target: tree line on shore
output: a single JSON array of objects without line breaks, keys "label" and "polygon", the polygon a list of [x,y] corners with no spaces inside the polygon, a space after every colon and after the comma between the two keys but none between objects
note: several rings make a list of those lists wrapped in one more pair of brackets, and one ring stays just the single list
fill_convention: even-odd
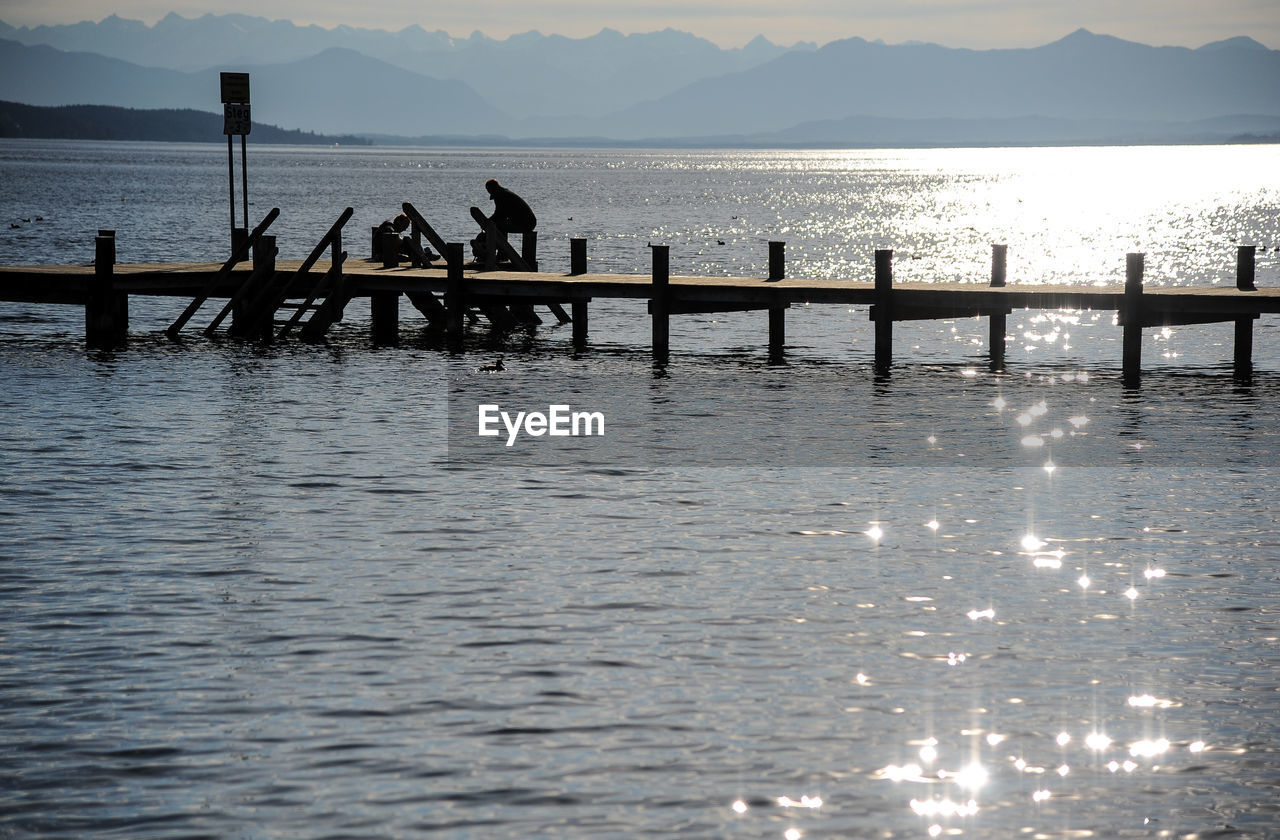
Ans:
[{"label": "tree line on shore", "polygon": [[[138,109],[98,105],[75,105],[47,107],[0,101],[0,138],[118,140],[127,141],[220,142],[223,138],[223,117],[219,114],[191,109]],[[285,144],[328,145],[371,145],[371,140],[349,135],[335,136],[306,131],[283,129],[273,125],[254,124],[250,137],[256,142]]]}]

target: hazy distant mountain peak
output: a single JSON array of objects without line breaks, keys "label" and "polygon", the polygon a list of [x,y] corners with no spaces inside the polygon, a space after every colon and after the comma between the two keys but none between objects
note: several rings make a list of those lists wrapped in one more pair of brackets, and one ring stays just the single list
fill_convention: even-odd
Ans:
[{"label": "hazy distant mountain peak", "polygon": [[872,46],[876,46],[883,47],[888,46],[881,40],[869,41],[859,36],[853,36],[846,38],[832,41],[819,48],[818,52],[823,53],[838,52],[853,48]]},{"label": "hazy distant mountain peak", "polygon": [[1247,36],[1239,36],[1206,44],[1198,49],[1198,51],[1240,50],[1269,51],[1268,47]]},{"label": "hazy distant mountain peak", "polygon": [[1136,44],[1114,36],[1095,33],[1087,28],[1081,27],[1060,39],[1046,46],[1051,47],[1067,47],[1072,48],[1093,47],[1107,45],[1136,45]]},{"label": "hazy distant mountain peak", "polygon": [[548,37],[536,29],[532,29],[525,32],[512,34],[505,40],[510,44],[528,44],[543,40]]}]

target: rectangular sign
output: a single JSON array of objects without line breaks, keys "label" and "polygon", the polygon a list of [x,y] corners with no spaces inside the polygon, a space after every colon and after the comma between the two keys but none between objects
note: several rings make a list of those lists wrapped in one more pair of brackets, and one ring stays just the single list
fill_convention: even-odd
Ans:
[{"label": "rectangular sign", "polygon": [[224,135],[247,135],[251,133],[251,125],[250,106],[246,104],[224,104]]},{"label": "rectangular sign", "polygon": [[221,101],[225,104],[233,103],[248,104],[250,100],[249,73],[223,72],[220,74],[221,90]]}]

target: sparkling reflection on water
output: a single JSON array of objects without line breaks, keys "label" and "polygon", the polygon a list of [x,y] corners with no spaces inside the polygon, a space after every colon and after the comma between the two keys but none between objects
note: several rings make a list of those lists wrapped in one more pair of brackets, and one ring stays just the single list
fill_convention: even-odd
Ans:
[{"label": "sparkling reflection on water", "polygon": [[[0,834],[16,836],[899,837],[1272,837],[1277,823],[1277,623],[1274,340],[1260,321],[1255,382],[1235,386],[1214,328],[1173,330],[1179,363],[1155,361],[1140,393],[1118,387],[1112,327],[1084,313],[1027,313],[1025,345],[1003,376],[987,373],[969,322],[911,326],[893,379],[872,388],[865,312],[793,311],[788,367],[767,367],[755,320],[692,318],[673,329],[674,364],[657,379],[644,351],[646,327],[626,305],[593,307],[593,350],[575,357],[561,329],[505,339],[473,333],[471,354],[449,356],[405,314],[400,348],[370,348],[365,313],[353,312],[326,347],[163,341],[164,302],[139,302],[130,347],[112,354],[84,351],[75,312],[5,304],[0,319],[0,725]],[[498,351],[508,358],[507,383],[542,405],[570,381],[583,403],[643,387],[650,426],[684,433],[685,455],[646,462],[641,449],[537,462],[451,448],[448,396]],[[796,435],[833,444],[845,429],[872,430],[877,460],[805,458],[767,443],[762,424],[726,427],[707,406],[734,409],[733,392]],[[706,155],[625,155],[625,178],[666,178],[687,192],[743,173]],[[749,177],[780,196],[810,156],[753,155]],[[945,183],[953,157],[903,153],[903,200],[924,173]],[[562,157],[498,154],[467,165],[554,173],[565,179]],[[371,153],[332,174],[351,195],[381,163],[409,153]],[[981,422],[1000,432],[980,454],[955,441]],[[865,415],[898,408],[900,423],[867,427]],[[957,196],[983,171],[970,166],[951,179]],[[161,170],[186,153],[155,147]],[[839,178],[829,156],[813,165],[821,178]],[[177,247],[136,232],[138,248]],[[1250,237],[1268,231],[1259,209]]]}]

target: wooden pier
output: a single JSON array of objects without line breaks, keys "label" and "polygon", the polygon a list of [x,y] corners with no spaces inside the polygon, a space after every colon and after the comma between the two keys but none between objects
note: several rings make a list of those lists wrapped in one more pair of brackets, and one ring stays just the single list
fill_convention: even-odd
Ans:
[{"label": "wooden pier", "polygon": [[[1144,287],[1144,254],[1127,255],[1123,286],[1007,285],[1005,245],[992,246],[991,278],[975,283],[894,283],[892,250],[876,250],[871,282],[786,277],[783,242],[770,242],[768,277],[671,276],[668,247],[652,246],[652,272],[640,275],[588,273],[585,240],[570,240],[571,271],[566,275],[532,271],[534,249],[525,241],[524,260],[504,241],[493,245],[523,270],[488,269],[495,259],[493,252],[477,266],[464,266],[462,245],[441,241],[414,210],[414,235],[424,235],[446,257],[444,267],[402,266],[393,252],[378,260],[347,260],[340,233],[351,212],[347,210],[304,261],[276,261],[274,239],[265,234],[275,210],[240,244],[228,262],[145,265],[116,264],[114,233],[99,231],[93,266],[0,266],[0,300],[84,306],[87,343],[108,348],[126,340],[131,295],[183,297],[191,302],[166,332],[176,340],[208,300],[223,304],[203,329],[212,336],[229,316],[228,334],[260,340],[287,336],[295,327],[303,338],[319,339],[356,297],[369,299],[374,341],[395,341],[402,294],[453,342],[463,341],[466,320],[484,317],[500,328],[542,322],[532,307],[545,306],[558,321],[573,323],[573,343],[580,348],[588,342],[588,306],[595,298],[647,300],[654,357],[664,363],[670,354],[669,319],[684,314],[767,310],[769,354],[780,358],[785,350],[785,311],[794,304],[867,305],[873,322],[876,371],[887,374],[894,360],[893,323],[908,320],[989,317],[988,356],[993,370],[1004,368],[1006,316],[1016,309],[1115,310],[1122,333],[1122,371],[1125,384],[1137,385],[1141,369],[1141,337],[1143,328],[1223,322],[1235,323],[1234,371],[1243,378],[1252,374],[1252,325],[1260,315],[1280,313],[1280,290],[1254,287],[1254,247],[1237,248],[1236,281],[1233,287]],[[318,277],[312,272],[328,253],[328,267]]]}]

